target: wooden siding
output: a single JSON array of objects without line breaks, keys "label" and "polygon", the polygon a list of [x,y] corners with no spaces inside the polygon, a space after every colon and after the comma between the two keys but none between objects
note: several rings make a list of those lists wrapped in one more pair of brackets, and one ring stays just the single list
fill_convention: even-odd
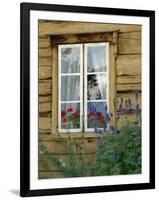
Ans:
[{"label": "wooden siding", "polygon": [[[54,45],[59,42],[68,37],[66,43],[74,43],[78,38],[78,33],[83,34],[88,33],[87,39],[93,33],[102,33],[97,36],[97,41],[103,40],[106,38],[112,40],[112,32],[117,33],[115,37],[117,37],[117,43],[113,45],[113,50],[115,58],[114,67],[114,72],[116,77],[113,81],[114,85],[113,86],[112,95],[115,96],[116,106],[114,108],[114,112],[118,111],[120,118],[116,120],[116,124],[119,128],[129,121],[132,122],[136,121],[135,107],[137,103],[142,107],[141,102],[141,64],[141,59],[142,55],[141,48],[141,26],[135,25],[107,24],[102,24],[75,22],[70,23],[58,21],[50,22],[52,21],[40,21],[39,24],[39,145],[45,145],[51,153],[56,154],[61,159],[66,161],[67,156],[62,144],[63,141],[67,142],[68,139],[66,135],[60,136],[52,134],[52,124],[57,125],[57,117],[52,116],[52,113],[58,113],[52,102],[56,100],[52,94],[52,92],[56,92],[57,88],[55,87],[57,80],[56,76],[52,77],[52,74],[58,74],[54,66],[57,62],[56,57],[58,55],[53,55],[51,38],[52,36],[56,37]],[[39,178],[49,178],[62,177],[62,173],[50,165],[44,155],[39,161]],[[84,141],[84,146],[85,160],[88,162],[94,162],[96,147],[96,139],[94,135],[86,134]],[[131,103],[132,112],[130,113],[119,111],[119,107],[122,97],[124,101],[131,99],[132,105]],[[74,140],[75,145],[77,143],[83,146],[81,135],[77,133]],[[135,93],[138,92],[138,99],[136,99]],[[67,36],[71,33],[71,37]],[[86,36],[84,34],[83,41]],[[108,34],[105,35],[106,31]]]}]

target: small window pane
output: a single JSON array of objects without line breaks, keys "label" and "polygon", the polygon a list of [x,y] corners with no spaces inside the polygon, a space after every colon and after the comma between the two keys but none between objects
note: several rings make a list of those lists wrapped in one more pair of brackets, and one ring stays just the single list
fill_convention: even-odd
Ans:
[{"label": "small window pane", "polygon": [[61,101],[76,101],[80,100],[80,76],[76,75],[75,76],[71,75],[73,76],[61,76]]},{"label": "small window pane", "polygon": [[99,75],[94,74],[92,75],[88,75],[87,78],[87,99],[90,100],[97,100],[106,99],[106,92],[107,88],[106,87],[106,76],[105,74]]},{"label": "small window pane", "polygon": [[75,47],[71,48],[62,48],[61,51],[61,73],[80,73],[80,47]]},{"label": "small window pane", "polygon": [[106,119],[107,113],[107,111],[106,102],[90,102],[88,103],[87,104],[87,128],[102,128],[107,127]]},{"label": "small window pane", "polygon": [[61,128],[64,129],[76,129],[80,128],[80,103],[62,103],[61,106]]},{"label": "small window pane", "polygon": [[87,50],[87,71],[90,72],[105,72],[106,70],[106,50],[105,46],[93,46],[95,47],[91,46],[93,47],[88,47]]}]

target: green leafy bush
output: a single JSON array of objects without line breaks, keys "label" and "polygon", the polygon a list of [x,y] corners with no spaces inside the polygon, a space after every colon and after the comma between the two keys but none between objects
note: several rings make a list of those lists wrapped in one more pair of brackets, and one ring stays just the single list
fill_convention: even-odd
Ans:
[{"label": "green leafy bush", "polygon": [[122,128],[121,129],[119,133],[116,133],[112,135],[103,137],[98,143],[96,158],[96,175],[111,175],[132,174],[136,174],[141,173],[141,127],[137,126],[129,125]]},{"label": "green leafy bush", "polygon": [[[64,162],[54,155],[49,152],[45,146],[40,146],[40,156],[46,155],[44,156],[49,160],[49,164],[54,166],[62,173],[63,177],[78,177],[93,176],[116,175],[133,174],[137,174],[141,173],[141,126],[130,125],[130,124],[120,129],[119,133],[112,131],[113,134],[107,133],[102,136],[97,135],[97,141],[96,160],[90,164],[86,164],[84,157],[84,151],[83,147],[76,143],[78,150],[78,155],[75,149],[75,143],[70,139],[68,139],[68,143],[63,143],[65,151],[68,156],[67,162]],[[84,136],[83,141],[84,143]]]},{"label": "green leafy bush", "polygon": [[[45,146],[40,146],[40,156],[44,156],[48,158],[47,159],[51,167],[52,165],[55,167],[60,171],[64,178],[65,177],[78,177],[93,176],[94,174],[94,166],[91,168],[90,164],[89,166],[85,164],[84,153],[84,151],[82,147],[78,144],[74,144],[72,140],[69,138],[67,143],[63,143],[67,157],[67,162],[62,161],[62,160],[53,154],[49,152]],[[78,149],[78,154],[77,151],[77,147]]]}]

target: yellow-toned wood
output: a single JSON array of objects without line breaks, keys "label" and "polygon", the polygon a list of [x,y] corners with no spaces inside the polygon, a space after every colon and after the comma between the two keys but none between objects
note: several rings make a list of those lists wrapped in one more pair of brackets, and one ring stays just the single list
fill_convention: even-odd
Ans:
[{"label": "yellow-toned wood", "polygon": [[51,48],[40,48],[39,51],[39,57],[50,57],[51,55]]},{"label": "yellow-toned wood", "polygon": [[115,24],[97,23],[93,23],[73,22],[51,21],[53,22],[43,22],[39,23],[39,35],[55,35],[64,34],[85,33],[100,32],[104,32],[115,31],[120,30],[118,31],[122,32],[141,31],[141,26],[139,25],[135,25]]},{"label": "yellow-toned wood", "polygon": [[134,93],[130,93],[120,94],[117,95],[117,108],[119,111],[119,105],[122,101],[122,98],[124,103],[123,104],[125,109],[126,105],[125,102],[128,101],[129,98],[131,101],[131,107],[134,111],[136,109],[136,105],[139,104],[141,110],[142,106],[141,97],[141,93],[138,93],[137,97],[135,91]]},{"label": "yellow-toned wood", "polygon": [[39,94],[39,103],[47,103],[52,101],[52,96],[51,95],[47,95],[41,96]]},{"label": "yellow-toned wood", "polygon": [[52,78],[52,71],[51,67],[39,67],[39,79],[47,79]]},{"label": "yellow-toned wood", "polygon": [[114,125],[115,127],[116,122],[115,117],[116,109],[115,105],[116,99],[116,64],[117,48],[117,34],[115,34],[114,37],[113,43],[114,43],[113,45],[109,45],[109,113],[110,111],[113,115],[112,122],[111,120],[112,125]]},{"label": "yellow-toned wood", "polygon": [[141,40],[128,39],[122,38],[118,38],[118,54],[127,54],[125,55],[130,54],[140,54],[141,52]]},{"label": "yellow-toned wood", "polygon": [[54,47],[53,45],[52,50],[52,133],[55,134],[56,132],[56,131],[58,124],[58,51],[57,47]]},{"label": "yellow-toned wood", "polygon": [[140,75],[141,73],[141,55],[118,55],[117,60],[117,74],[118,76],[125,75]]},{"label": "yellow-toned wood", "polygon": [[49,117],[39,117],[39,129],[50,129],[51,131],[51,118]]},{"label": "yellow-toned wood", "polygon": [[[53,170],[54,171],[58,171],[58,170],[54,165],[49,162],[46,156],[42,156],[40,160],[39,161],[39,170],[42,171],[49,171]],[[83,162],[87,165],[91,164],[95,162],[95,154],[83,154],[79,153],[81,154],[74,154],[78,162],[78,158],[80,162],[81,159],[83,159]],[[57,154],[59,155],[55,154],[57,155],[52,154],[62,163],[64,164],[62,165],[67,165],[69,157],[69,154]]]},{"label": "yellow-toned wood", "polygon": [[39,57],[39,66],[42,67],[46,67],[44,66],[48,67],[51,66],[52,61],[51,60],[51,56],[47,58],[45,57]]},{"label": "yellow-toned wood", "polygon": [[51,112],[51,104],[52,106],[51,102],[47,103],[39,103],[39,112]]},{"label": "yellow-toned wood", "polygon": [[57,178],[63,178],[63,175],[60,173],[62,172],[60,172],[56,170],[57,171],[40,171],[38,175],[39,180],[40,179],[44,179]]},{"label": "yellow-toned wood", "polygon": [[139,75],[131,75],[133,76],[129,75],[130,76],[125,75],[123,76],[117,76],[117,84],[120,83],[135,83],[133,84],[137,83],[141,83],[141,76]]},{"label": "yellow-toned wood", "polygon": [[122,39],[126,39],[137,40],[141,40],[141,31],[135,32],[130,31],[132,32],[128,32],[122,33],[120,31],[119,36],[119,38]]},{"label": "yellow-toned wood", "polygon": [[43,39],[43,37],[41,38],[40,36],[39,41],[39,48],[46,48],[51,46],[50,39],[47,35],[47,38],[46,35]]},{"label": "yellow-toned wood", "polygon": [[45,95],[53,93],[52,92],[52,84],[51,86],[52,81],[50,80],[40,80],[39,83],[39,92],[40,96],[42,93],[44,95],[45,93]]},{"label": "yellow-toned wood", "polygon": [[89,33],[77,34],[69,34],[53,36],[53,45],[62,44],[78,43],[93,42],[112,42],[113,36],[112,38],[112,33],[108,33],[109,32],[105,33],[91,33],[87,34]]},{"label": "yellow-toned wood", "polygon": [[141,91],[141,83],[135,83],[129,84],[131,83],[127,84],[129,83],[124,83],[122,84],[118,83],[117,86],[117,91]]},{"label": "yellow-toned wood", "polygon": [[120,117],[117,121],[117,128],[120,128],[124,126],[130,124],[128,123],[133,124],[134,124],[134,121],[135,123],[138,119],[138,118],[135,113],[131,113],[133,114],[124,114],[120,115]]},{"label": "yellow-toned wood", "polygon": [[[78,138],[74,138],[71,142],[73,145],[74,149],[76,153],[80,153],[82,150],[83,149],[85,153],[95,153],[96,148],[96,144],[97,140],[96,138],[82,138],[84,139]],[[66,139],[54,139],[50,140],[39,140],[39,144],[44,146],[47,147],[48,151],[52,153],[64,154],[67,153],[65,148],[64,147],[68,142],[70,140]]]}]

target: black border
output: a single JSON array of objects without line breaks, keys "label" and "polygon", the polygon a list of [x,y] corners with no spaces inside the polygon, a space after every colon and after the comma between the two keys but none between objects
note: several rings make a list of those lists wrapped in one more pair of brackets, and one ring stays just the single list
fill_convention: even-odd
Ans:
[{"label": "black border", "polygon": [[[54,195],[66,194],[87,193],[130,190],[149,189],[155,189],[155,11],[145,10],[120,9],[114,8],[89,7],[66,5],[40,4],[32,3],[20,3],[20,23],[21,27],[20,32],[21,40],[20,49],[21,49],[20,60],[21,70],[20,75],[21,76],[20,83],[20,92],[21,96],[20,115],[21,119],[20,124],[20,133],[21,131],[20,140],[20,196],[25,197],[33,196]],[[30,49],[30,11],[32,10],[54,11],[67,12],[85,13],[104,14],[119,15],[126,16],[130,16],[149,17],[150,21],[150,81],[150,131],[149,129],[150,137],[150,183],[129,184],[101,186],[81,187],[69,188],[49,189],[31,190],[30,187],[30,122],[30,59],[30,55],[29,57]]]}]

